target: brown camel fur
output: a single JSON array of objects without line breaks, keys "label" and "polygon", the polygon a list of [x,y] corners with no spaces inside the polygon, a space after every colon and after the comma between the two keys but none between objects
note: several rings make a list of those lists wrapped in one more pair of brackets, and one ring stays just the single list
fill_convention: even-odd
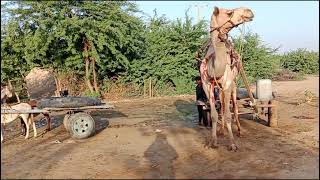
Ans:
[{"label": "brown camel fur", "polygon": [[212,137],[208,144],[208,147],[217,147],[217,128],[218,114],[215,108],[214,101],[213,89],[215,85],[218,85],[221,89],[223,108],[223,118],[226,122],[227,127],[230,140],[230,149],[236,151],[238,148],[234,141],[234,139],[231,127],[230,99],[235,87],[234,84],[234,80],[238,73],[237,68],[234,68],[232,60],[237,59],[233,57],[238,55],[234,52],[232,45],[228,39],[228,32],[233,28],[245,22],[251,21],[254,16],[251,10],[247,8],[238,8],[230,10],[215,7],[214,11],[211,18],[211,36],[211,45],[201,63],[200,67],[201,79],[203,83],[203,88],[209,100],[211,113],[212,125]]}]

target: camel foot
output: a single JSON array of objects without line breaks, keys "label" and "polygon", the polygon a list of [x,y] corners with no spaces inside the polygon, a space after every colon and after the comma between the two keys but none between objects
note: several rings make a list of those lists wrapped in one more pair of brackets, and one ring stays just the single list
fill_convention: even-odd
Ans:
[{"label": "camel foot", "polygon": [[217,131],[218,135],[224,136],[224,128],[221,128]]},{"label": "camel foot", "polygon": [[214,149],[218,148],[217,141],[212,138],[210,138],[208,142],[205,144],[205,148],[207,149],[214,148]]},{"label": "camel foot", "polygon": [[243,136],[240,131],[238,131],[237,136],[239,137],[243,137]]},{"label": "camel foot", "polygon": [[26,131],[23,127],[21,130],[21,133],[19,133],[23,136],[26,136]]},{"label": "camel foot", "polygon": [[235,152],[239,149],[237,145],[235,144],[231,144],[228,149],[231,151],[234,151]]}]

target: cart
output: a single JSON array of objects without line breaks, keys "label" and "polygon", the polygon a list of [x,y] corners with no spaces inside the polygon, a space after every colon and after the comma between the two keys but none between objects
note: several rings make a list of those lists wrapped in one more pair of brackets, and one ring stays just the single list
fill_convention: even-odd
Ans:
[{"label": "cart", "polygon": [[55,108],[51,107],[45,108],[39,109],[41,108],[34,108],[30,110],[17,110],[6,108],[1,108],[1,114],[19,114],[26,113],[31,114],[31,118],[34,118],[34,116],[42,113],[47,120],[47,131],[51,131],[51,121],[50,114],[54,112],[64,112],[65,114],[63,121],[63,125],[70,134],[72,138],[81,139],[87,138],[91,136],[95,133],[95,122],[90,113],[94,111],[100,111],[113,108],[115,107],[110,104],[104,103],[98,106],[90,106],[63,108]]},{"label": "cart", "polygon": [[[269,100],[262,100],[256,99],[252,97],[252,99],[250,98],[237,99],[238,112],[237,115],[244,115],[249,114],[253,115],[253,119],[260,120],[264,119],[267,121],[267,125],[270,127],[277,127],[278,123],[277,121],[278,117],[277,118],[278,108],[278,103],[277,101],[273,99]],[[210,115],[210,104],[207,102],[198,102],[197,100],[196,105],[200,105],[203,106],[204,121],[206,121],[211,118]],[[221,108],[220,99],[219,99],[215,101],[215,106],[218,113],[218,116],[221,117],[222,115]],[[233,111],[231,114],[234,115]]]}]

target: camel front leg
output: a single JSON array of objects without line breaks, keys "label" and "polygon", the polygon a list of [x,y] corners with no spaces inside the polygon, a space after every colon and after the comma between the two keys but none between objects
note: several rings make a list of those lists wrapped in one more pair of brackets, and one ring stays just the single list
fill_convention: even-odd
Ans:
[{"label": "camel front leg", "polygon": [[241,128],[240,126],[239,115],[237,101],[237,91],[236,93],[237,89],[235,82],[232,88],[232,99],[233,107],[234,115],[234,119],[235,119],[238,130],[238,134],[237,134],[240,138],[241,134]]},{"label": "camel front leg", "polygon": [[224,110],[224,114],[227,127],[230,141],[230,144],[229,149],[232,150],[236,151],[238,148],[234,141],[234,137],[233,136],[231,124],[232,122],[232,118],[230,110],[230,101],[232,88],[231,87],[226,90],[225,89],[224,103],[225,105]]},{"label": "camel front leg", "polygon": [[221,117],[220,115],[221,119],[221,125],[219,130],[219,134],[223,136],[224,134],[224,127],[225,123],[224,118],[224,92],[220,90],[219,91],[219,96],[221,107],[221,111],[220,109]]},{"label": "camel front leg", "polygon": [[25,122],[26,128],[26,132],[25,139],[28,139],[29,133],[30,122],[28,122],[28,118],[24,117],[22,117],[24,124]]},{"label": "camel front leg", "polygon": [[214,99],[213,86],[211,84],[207,83],[203,83],[203,88],[208,98],[210,104],[210,108],[212,124],[212,138],[209,140],[208,145],[209,149],[210,147],[214,148],[218,147],[217,144],[217,128],[218,114],[215,107]]}]

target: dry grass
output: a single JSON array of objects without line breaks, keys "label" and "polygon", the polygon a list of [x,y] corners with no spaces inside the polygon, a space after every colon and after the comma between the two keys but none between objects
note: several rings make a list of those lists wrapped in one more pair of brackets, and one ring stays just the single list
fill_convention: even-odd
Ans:
[{"label": "dry grass", "polygon": [[63,89],[67,89],[69,93],[69,95],[76,96],[78,96],[84,93],[82,92],[85,92],[86,88],[84,79],[82,78],[77,77],[74,73],[70,72],[66,72],[62,73],[58,73],[57,76],[57,77],[60,81],[62,90]]},{"label": "dry grass", "polygon": [[317,100],[316,95],[309,90],[308,89],[304,89],[306,90],[296,93],[295,94],[295,105],[300,106],[306,104],[313,105],[311,104],[318,103]]},{"label": "dry grass", "polygon": [[293,72],[287,69],[282,69],[276,73],[275,74],[272,79],[275,81],[281,81],[298,80],[303,80],[304,78],[305,77],[301,74]]},{"label": "dry grass", "polygon": [[103,99],[112,100],[130,99],[138,97],[139,97],[144,94],[142,94],[137,86],[133,84],[125,84],[114,82],[108,82],[108,85],[106,89],[101,93],[103,98]]}]

